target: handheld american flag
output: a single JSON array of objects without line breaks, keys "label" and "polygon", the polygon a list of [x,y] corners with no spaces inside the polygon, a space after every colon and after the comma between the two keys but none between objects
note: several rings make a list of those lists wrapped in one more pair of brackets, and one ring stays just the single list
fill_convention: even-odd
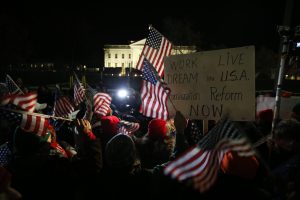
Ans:
[{"label": "handheld american flag", "polygon": [[76,106],[80,104],[80,103],[84,101],[85,95],[85,90],[83,85],[79,80],[76,74],[74,73],[76,81],[74,83],[74,103]]},{"label": "handheld american flag", "polygon": [[9,75],[6,75],[6,87],[7,87],[10,94],[24,94],[22,90],[19,87],[13,80]]},{"label": "handheld american flag", "polygon": [[22,94],[8,95],[4,96],[4,97],[1,102],[1,105],[6,105],[10,103],[20,107],[21,108],[28,111],[29,112],[33,112],[35,108],[37,101],[37,93],[35,92],[28,92],[30,93]]},{"label": "handheld american flag", "polygon": [[61,95],[59,90],[60,89],[56,88],[55,99],[53,111],[53,115],[59,117],[66,117],[70,115],[74,110],[74,106],[73,105],[70,101],[69,97]]},{"label": "handheld american flag", "polygon": [[164,120],[168,119],[168,117],[167,100],[169,95],[169,91],[168,88],[164,87],[164,86],[159,77],[156,73],[155,70],[147,60],[148,59],[144,59],[143,66],[144,64],[143,70],[142,68],[143,83],[141,91],[141,102],[140,111],[144,116],[160,119],[164,119]]},{"label": "handheld american flag", "polygon": [[132,136],[140,127],[139,123],[129,122],[124,120],[120,120],[122,121],[119,121],[118,125],[117,125],[119,129],[118,132],[129,136]]},{"label": "handheld american flag", "polygon": [[164,170],[164,174],[170,176],[174,179],[180,181],[184,181],[191,178],[194,188],[201,192],[204,192],[210,189],[211,186],[215,183],[220,165],[224,155],[229,151],[233,151],[237,152],[239,156],[251,156],[255,154],[250,144],[240,130],[236,127],[234,123],[226,119],[217,124],[210,132],[203,137],[196,146],[188,151],[183,155],[175,160],[169,163]]},{"label": "handheld american flag", "polygon": [[171,54],[172,46],[171,42],[165,38],[162,34],[158,32],[155,28],[151,26],[149,32],[149,34],[146,40],[146,42],[143,49],[138,62],[136,68],[140,70],[143,68],[143,63],[144,59],[147,59],[153,66],[156,70],[158,72],[159,76],[162,76],[164,72],[164,62],[163,62],[165,57],[170,55]]},{"label": "handheld american flag", "polygon": [[99,115],[102,116],[108,115],[107,114],[110,109],[111,100],[112,100],[111,96],[109,94],[105,93],[98,92],[94,89],[89,86],[88,85],[88,90],[93,100],[94,112]]},{"label": "handheld american flag", "polygon": [[0,113],[0,119],[4,119],[9,121],[10,122],[15,125],[20,125],[23,131],[35,133],[40,136],[42,136],[46,134],[47,133],[47,129],[49,125],[48,119],[44,117],[36,115],[34,115],[30,113],[17,113],[6,110],[2,110],[1,108]]}]

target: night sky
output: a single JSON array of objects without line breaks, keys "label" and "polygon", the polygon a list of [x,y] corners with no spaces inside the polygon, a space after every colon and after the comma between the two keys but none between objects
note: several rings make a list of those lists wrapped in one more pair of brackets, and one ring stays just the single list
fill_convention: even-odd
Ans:
[{"label": "night sky", "polygon": [[[131,40],[137,40],[145,38],[148,33],[148,25],[151,24],[175,44],[196,44],[199,50],[204,50],[252,45],[259,47],[264,46],[278,52],[279,40],[277,25],[283,24],[285,1],[272,1],[250,0],[248,1],[210,1],[206,3],[199,1],[197,6],[192,2],[187,5],[169,2],[170,7],[159,7],[156,3],[153,7],[149,4],[139,8],[131,7],[115,8],[111,5],[104,5],[100,3],[86,3],[82,2],[69,4],[46,4],[12,3],[0,7],[0,62],[2,67],[10,63],[16,64],[20,63],[47,62],[70,64],[85,64],[89,66],[103,66],[103,44],[127,44]],[[292,15],[292,27],[300,24],[299,7],[299,1],[295,0]],[[137,5],[134,3],[127,3],[131,5]]]}]

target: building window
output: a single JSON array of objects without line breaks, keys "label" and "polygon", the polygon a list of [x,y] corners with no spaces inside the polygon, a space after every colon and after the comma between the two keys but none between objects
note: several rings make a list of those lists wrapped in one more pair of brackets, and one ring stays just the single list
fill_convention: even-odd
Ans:
[{"label": "building window", "polygon": [[124,54],[122,54],[122,59],[124,59]]},{"label": "building window", "polygon": [[109,52],[108,54],[108,58],[111,58],[111,54]]},{"label": "building window", "polygon": [[128,66],[131,67],[131,63],[128,63]]},{"label": "building window", "polygon": [[124,67],[124,63],[122,63],[122,67]]},{"label": "building window", "polygon": [[109,61],[108,63],[108,67],[111,67],[111,63]]},{"label": "building window", "polygon": [[130,55],[129,53],[128,58],[131,59],[131,54]]},{"label": "building window", "polygon": [[115,54],[115,58],[117,59],[118,58],[118,54]]},{"label": "building window", "polygon": [[[115,67],[119,66],[117,65],[119,64],[115,63]],[[116,55],[117,55],[117,54],[116,53]]]}]

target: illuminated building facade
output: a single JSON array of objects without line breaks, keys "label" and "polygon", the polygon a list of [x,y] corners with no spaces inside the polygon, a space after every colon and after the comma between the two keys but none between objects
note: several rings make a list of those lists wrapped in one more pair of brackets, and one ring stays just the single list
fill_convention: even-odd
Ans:
[{"label": "illuminated building facade", "polygon": [[[141,39],[143,40],[135,41],[131,41],[129,45],[105,45],[104,48],[104,67],[107,68],[113,68],[117,67],[126,68],[135,68],[143,48],[146,41],[146,39]],[[182,54],[186,54],[196,52],[196,47],[194,46],[173,46],[173,48],[171,54],[172,55]]]}]

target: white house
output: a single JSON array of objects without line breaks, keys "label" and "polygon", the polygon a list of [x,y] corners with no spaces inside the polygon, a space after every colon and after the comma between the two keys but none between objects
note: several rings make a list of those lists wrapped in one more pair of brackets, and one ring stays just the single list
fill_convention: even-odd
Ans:
[{"label": "white house", "polygon": [[[104,67],[106,68],[117,67],[128,68],[130,67],[135,68],[138,61],[143,48],[146,41],[146,38],[135,42],[133,41],[128,45],[104,45]],[[173,55],[182,54],[186,54],[196,52],[196,47],[194,46],[173,46],[173,48],[171,54]]]}]

